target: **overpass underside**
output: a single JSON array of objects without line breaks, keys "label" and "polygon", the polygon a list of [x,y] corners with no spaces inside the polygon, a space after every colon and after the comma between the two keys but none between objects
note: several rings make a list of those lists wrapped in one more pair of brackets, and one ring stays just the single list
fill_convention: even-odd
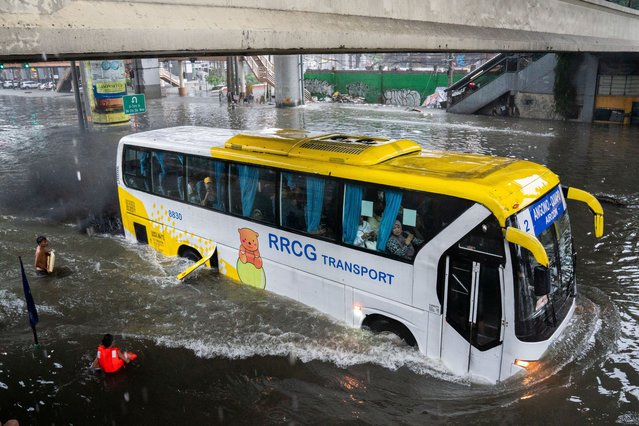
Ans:
[{"label": "overpass underside", "polygon": [[639,12],[600,0],[463,0],[408,0],[393,2],[382,0],[353,0],[341,2],[319,2],[314,0],[173,0],[88,1],[84,0],[9,0],[0,5],[0,57],[5,61],[99,58],[188,56],[247,54],[271,54],[376,51],[444,51],[500,52],[550,51],[639,52]]}]

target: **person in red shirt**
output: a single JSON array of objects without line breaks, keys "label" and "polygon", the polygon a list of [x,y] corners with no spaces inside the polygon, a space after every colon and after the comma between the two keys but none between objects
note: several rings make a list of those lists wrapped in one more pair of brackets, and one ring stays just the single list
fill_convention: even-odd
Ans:
[{"label": "person in red shirt", "polygon": [[113,346],[114,342],[113,336],[110,334],[105,334],[97,351],[97,355],[90,368],[96,369],[100,368],[106,373],[112,373],[117,371],[125,365],[134,360],[138,356],[130,352],[122,353],[119,348]]}]

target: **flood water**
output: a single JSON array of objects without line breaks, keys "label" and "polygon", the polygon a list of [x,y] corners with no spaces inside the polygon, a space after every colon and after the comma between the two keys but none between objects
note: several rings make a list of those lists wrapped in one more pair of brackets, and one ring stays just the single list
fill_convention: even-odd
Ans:
[{"label": "flood water", "polygon": [[[439,111],[415,112],[393,107],[316,104],[281,111],[271,106],[229,108],[214,96],[171,97],[148,101],[148,113],[133,124],[81,133],[78,129],[73,97],[12,97],[0,91],[0,423],[14,417],[24,425],[80,424],[468,424],[639,423],[639,189],[639,128],[452,115]],[[572,324],[535,373],[491,387],[450,376],[440,364],[390,339],[347,327],[297,302],[234,283],[205,269],[183,284],[174,278],[187,264],[181,259],[167,258],[94,225],[103,216],[117,214],[114,163],[118,139],[134,131],[186,124],[253,130],[271,127],[302,127],[316,131],[340,131],[415,140],[429,148],[518,157],[545,164],[562,177],[562,183],[587,190],[604,201],[606,236],[596,241],[590,212],[580,203],[569,203],[578,258],[578,306]],[[106,378],[87,369],[104,332],[115,334],[119,346],[139,353],[139,360],[122,374]],[[36,235],[47,235],[65,276],[36,278],[32,267]],[[18,255],[23,257],[40,317],[38,347],[34,347],[22,291]]]}]

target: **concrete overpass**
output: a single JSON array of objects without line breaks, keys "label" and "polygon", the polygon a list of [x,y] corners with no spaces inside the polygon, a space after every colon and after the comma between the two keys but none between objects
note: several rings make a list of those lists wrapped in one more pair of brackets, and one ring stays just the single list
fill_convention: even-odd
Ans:
[{"label": "concrete overpass", "polygon": [[24,61],[69,59],[198,56],[221,54],[273,54],[375,51],[430,51],[512,52],[538,51],[639,52],[639,12],[601,0],[346,0],[339,1],[292,0],[5,0],[0,3],[0,58],[4,61]]}]

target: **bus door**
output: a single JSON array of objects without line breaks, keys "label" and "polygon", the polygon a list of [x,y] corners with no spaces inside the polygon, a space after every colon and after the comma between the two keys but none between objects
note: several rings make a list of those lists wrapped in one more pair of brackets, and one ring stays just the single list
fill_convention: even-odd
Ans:
[{"label": "bus door", "polygon": [[491,263],[452,253],[445,256],[444,293],[444,305],[441,341],[441,359],[455,374],[482,377],[492,382],[498,381],[500,376],[503,334],[503,286],[504,278],[503,267],[498,263]]}]

